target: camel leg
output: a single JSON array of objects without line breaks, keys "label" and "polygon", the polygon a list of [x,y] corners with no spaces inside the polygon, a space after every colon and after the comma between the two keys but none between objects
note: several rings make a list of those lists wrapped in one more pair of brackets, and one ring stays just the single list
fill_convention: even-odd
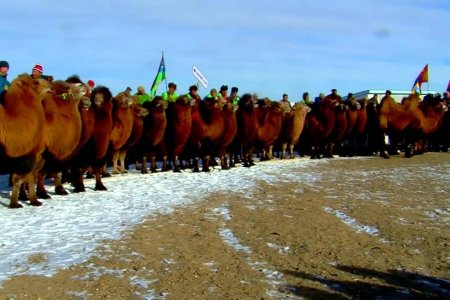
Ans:
[{"label": "camel leg", "polygon": [[119,169],[120,173],[127,173],[127,171],[125,167],[126,162],[126,158],[127,152],[126,150],[121,150],[119,156],[119,160],[120,164]]},{"label": "camel leg", "polygon": [[161,170],[161,171],[166,172],[164,171],[169,171],[170,169],[170,167],[168,165],[168,157],[169,156],[165,155],[163,157],[163,164]]},{"label": "camel leg", "polygon": [[199,166],[198,161],[199,163],[199,157],[194,157],[193,160],[193,172],[199,172]]},{"label": "camel leg", "polygon": [[94,168],[95,178],[96,181],[95,188],[96,191],[106,191],[107,189],[102,182],[101,177],[102,179],[101,168]]},{"label": "camel leg", "polygon": [[286,159],[286,155],[287,143],[283,143],[282,145],[281,143],[281,154],[280,159]]},{"label": "camel leg", "polygon": [[150,159],[150,169],[151,173],[156,173],[157,171],[156,159],[155,155],[152,155]]},{"label": "camel leg", "polygon": [[36,193],[38,198],[43,199],[50,199],[51,197],[47,192],[45,189],[44,182],[45,173],[41,172],[40,171],[37,177],[37,189]]},{"label": "camel leg", "polygon": [[114,174],[120,174],[120,172],[118,168],[118,159],[119,161],[120,152],[119,150],[115,150],[113,154],[113,158],[112,161],[113,165],[112,172]]},{"label": "camel leg", "polygon": [[107,170],[107,164],[105,163],[100,169],[100,171],[99,169],[101,175],[103,178],[110,177],[111,177],[111,175]]},{"label": "camel leg", "polygon": [[35,206],[41,206],[42,204],[38,199],[36,192],[36,189],[37,173],[32,173],[27,176],[28,186],[28,192],[30,201],[30,205]]},{"label": "camel leg", "polygon": [[18,199],[24,201],[28,201],[29,199],[27,191],[28,190],[28,186],[26,182],[22,182],[20,186],[19,191]]},{"label": "camel leg", "polygon": [[[142,158],[141,170],[141,174],[146,174],[148,173],[147,164],[147,157],[145,154]],[[136,162],[136,166],[138,164],[137,160]]]},{"label": "camel leg", "polygon": [[294,150],[294,144],[291,143],[289,146],[290,159],[296,158],[295,157]]},{"label": "camel leg", "polygon": [[77,193],[81,192],[85,192],[84,178],[83,177],[84,171],[80,170],[76,169],[78,170],[73,170],[72,183],[73,188],[74,186],[74,192]]},{"label": "camel leg", "polygon": [[19,203],[19,191],[21,187],[22,181],[19,176],[15,174],[11,174],[11,177],[12,191],[10,199],[10,203],[9,207],[12,208],[20,208],[24,207]]},{"label": "camel leg", "polygon": [[54,178],[55,189],[55,193],[58,195],[68,195],[68,193],[65,189],[62,184],[61,176],[62,178],[62,176],[60,172],[59,172],[55,174],[54,174],[53,178]]},{"label": "camel leg", "polygon": [[273,145],[271,145],[268,147],[267,154],[266,152],[267,158],[268,160],[272,160],[274,158],[273,153]]},{"label": "camel leg", "polygon": [[210,156],[208,155],[206,155],[203,160],[203,164],[202,171],[205,172],[210,172],[209,164],[210,162]]},{"label": "camel leg", "polygon": [[179,163],[179,159],[178,155],[175,155],[173,161],[174,166],[173,171],[174,172],[181,172],[180,166]]},{"label": "camel leg", "polygon": [[227,163],[227,156],[225,155],[220,155],[219,160],[220,158],[221,169],[224,170],[228,170],[230,168]]}]

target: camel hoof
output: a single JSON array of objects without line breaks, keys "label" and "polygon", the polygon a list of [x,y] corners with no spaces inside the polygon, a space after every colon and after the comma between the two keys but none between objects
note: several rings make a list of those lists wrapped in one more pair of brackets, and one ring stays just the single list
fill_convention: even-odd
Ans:
[{"label": "camel hoof", "polygon": [[19,200],[24,201],[29,201],[29,197],[28,197],[27,193],[23,192],[20,192],[18,198]]},{"label": "camel hoof", "polygon": [[[115,169],[112,173],[115,175],[117,175],[121,173],[122,172],[120,172],[116,170]],[[106,177],[104,175],[101,176]]]},{"label": "camel hoof", "polygon": [[42,206],[42,202],[41,202],[37,200],[33,200],[35,201],[31,201],[30,204],[32,206]]},{"label": "camel hoof", "polygon": [[42,199],[51,199],[51,196],[44,190],[42,191],[37,191],[36,194],[37,198]]},{"label": "camel hoof", "polygon": [[74,191],[72,192],[77,193],[86,192],[85,187],[83,186],[75,186]]},{"label": "camel hoof", "polygon": [[96,191],[107,191],[107,188],[101,183],[96,183],[95,188]]},{"label": "camel hoof", "polygon": [[111,174],[108,172],[104,172],[106,173],[102,173],[102,177],[107,178],[107,177],[111,177]]},{"label": "camel hoof", "polygon": [[151,173],[157,173],[157,169],[155,168],[153,169],[151,169]]},{"label": "camel hoof", "polygon": [[60,195],[68,195],[68,193],[64,188],[63,186],[59,186],[55,187],[55,194]]},{"label": "camel hoof", "polygon": [[9,207],[12,209],[22,208],[23,206],[19,203],[10,203]]},{"label": "camel hoof", "polygon": [[88,174],[86,174],[85,179],[93,179],[94,177],[94,175],[90,173]]},{"label": "camel hoof", "polygon": [[148,174],[148,170],[146,169],[141,169],[141,174]]},{"label": "camel hoof", "polygon": [[180,173],[181,171],[182,170],[178,167],[174,168],[173,172],[175,172]]},{"label": "camel hoof", "polygon": [[380,153],[380,157],[381,157],[385,159],[390,159],[389,155],[388,155],[385,153]]}]

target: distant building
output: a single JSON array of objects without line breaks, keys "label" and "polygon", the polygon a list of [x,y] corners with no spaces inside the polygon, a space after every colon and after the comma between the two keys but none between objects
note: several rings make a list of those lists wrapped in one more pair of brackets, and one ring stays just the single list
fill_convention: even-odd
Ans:
[{"label": "distant building", "polygon": [[[365,99],[365,98],[369,99],[373,97],[376,93],[378,96],[378,101],[381,101],[385,94],[386,90],[376,89],[371,89],[355,93],[353,93],[353,96],[356,100]],[[390,90],[391,92],[391,97],[393,97],[399,104],[403,98],[406,97],[411,94],[411,90]],[[420,93],[422,100],[425,95],[430,94],[435,94],[438,92],[431,90],[426,90],[428,91],[423,90],[421,94]],[[344,101],[345,100],[347,99],[347,96],[344,97],[342,97]]]}]

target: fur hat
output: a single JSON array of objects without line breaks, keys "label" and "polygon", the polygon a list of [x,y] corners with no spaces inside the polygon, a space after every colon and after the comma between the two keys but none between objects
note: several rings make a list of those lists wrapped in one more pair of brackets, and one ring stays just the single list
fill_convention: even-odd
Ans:
[{"label": "fur hat", "polygon": [[231,93],[235,93],[236,92],[237,93],[238,92],[238,88],[236,87],[232,87],[231,92]]},{"label": "fur hat", "polygon": [[189,87],[189,91],[195,90],[196,92],[198,89],[198,87],[196,85],[192,85]]},{"label": "fur hat", "polygon": [[42,65],[38,64],[36,64],[33,68],[32,70],[35,70],[41,72],[39,73],[43,73],[43,69]]},{"label": "fur hat", "polygon": [[169,89],[170,88],[172,87],[176,89],[177,87],[177,85],[175,83],[171,82],[168,84]]},{"label": "fur hat", "polygon": [[220,92],[225,91],[229,90],[228,89],[228,86],[226,85],[222,85],[220,88]]},{"label": "fur hat", "polygon": [[6,61],[0,61],[0,68],[3,67],[9,68],[9,63]]}]

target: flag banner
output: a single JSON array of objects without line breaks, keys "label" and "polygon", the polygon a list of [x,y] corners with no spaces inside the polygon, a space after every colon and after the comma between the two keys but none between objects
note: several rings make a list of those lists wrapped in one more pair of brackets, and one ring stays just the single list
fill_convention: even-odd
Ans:
[{"label": "flag banner", "polygon": [[166,73],[164,60],[164,56],[162,56],[162,57],[157,74],[155,78],[151,88],[150,95],[153,98],[156,94],[156,92],[160,83],[165,79],[166,79]]},{"label": "flag banner", "polygon": [[428,63],[422,70],[419,74],[415,81],[411,90],[413,92],[417,92],[417,91],[421,92],[422,83],[427,82],[428,82]]},{"label": "flag banner", "polygon": [[450,80],[449,80],[446,91],[450,93]]}]

